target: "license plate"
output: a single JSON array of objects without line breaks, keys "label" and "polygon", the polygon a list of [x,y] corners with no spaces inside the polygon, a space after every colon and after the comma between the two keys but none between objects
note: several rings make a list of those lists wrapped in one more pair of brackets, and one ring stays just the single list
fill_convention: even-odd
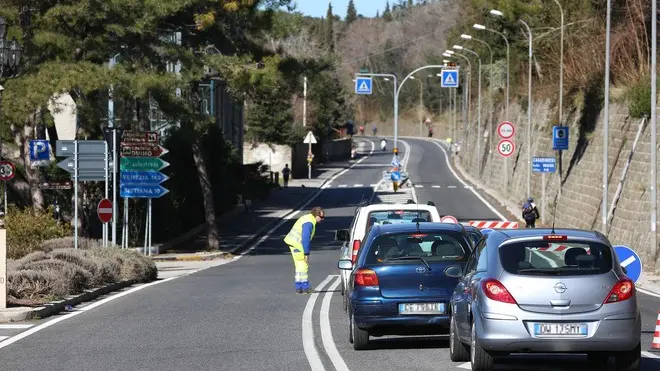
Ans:
[{"label": "license plate", "polygon": [[400,303],[399,306],[399,314],[445,314],[445,303]]},{"label": "license plate", "polygon": [[540,336],[546,336],[550,335],[557,336],[587,336],[588,332],[588,328],[586,324],[564,323],[548,323],[544,324],[543,323],[539,324],[534,324],[534,331],[535,335]]}]

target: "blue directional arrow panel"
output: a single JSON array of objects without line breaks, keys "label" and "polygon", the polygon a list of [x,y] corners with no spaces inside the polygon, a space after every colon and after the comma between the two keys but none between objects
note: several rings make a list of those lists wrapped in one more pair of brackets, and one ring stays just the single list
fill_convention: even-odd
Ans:
[{"label": "blue directional arrow panel", "polygon": [[459,81],[458,70],[442,70],[441,79],[441,87],[456,88],[458,88],[459,84]]},{"label": "blue directional arrow panel", "polygon": [[168,176],[158,171],[121,171],[121,184],[142,185],[158,185],[170,178]]},{"label": "blue directional arrow panel", "polygon": [[357,77],[356,80],[355,86],[355,90],[356,94],[371,95],[372,93],[372,79],[369,77]]},{"label": "blue directional arrow panel", "polygon": [[120,197],[125,198],[159,198],[163,196],[170,191],[159,185],[136,185],[122,184],[120,187]]},{"label": "blue directional arrow panel", "polygon": [[639,256],[630,248],[626,246],[620,245],[615,245],[614,249],[622,267],[626,269],[626,275],[632,280],[636,283],[641,276],[643,270],[641,260]]}]

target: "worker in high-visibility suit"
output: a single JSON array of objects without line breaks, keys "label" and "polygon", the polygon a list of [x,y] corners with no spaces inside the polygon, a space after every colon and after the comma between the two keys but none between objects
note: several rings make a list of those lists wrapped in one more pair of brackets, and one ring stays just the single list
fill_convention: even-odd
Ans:
[{"label": "worker in high-visibility suit", "polygon": [[310,288],[308,276],[308,266],[311,241],[315,234],[316,225],[324,219],[325,213],[323,209],[319,207],[314,207],[311,212],[298,218],[293,227],[285,237],[284,241],[289,247],[294,261],[295,273],[294,278],[296,293],[310,293]]}]

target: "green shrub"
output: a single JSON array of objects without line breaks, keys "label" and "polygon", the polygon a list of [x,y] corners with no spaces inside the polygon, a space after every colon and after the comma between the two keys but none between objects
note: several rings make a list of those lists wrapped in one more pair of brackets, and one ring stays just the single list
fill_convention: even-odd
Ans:
[{"label": "green shrub", "polygon": [[45,211],[41,212],[30,208],[22,209],[10,207],[6,219],[8,254],[8,258],[13,259],[18,259],[34,251],[38,251],[42,242],[49,239],[63,237],[71,234],[71,227],[66,224],[61,224],[52,217],[52,210]]},{"label": "green shrub", "polygon": [[[635,118],[650,117],[651,111],[651,87],[649,75],[643,75],[639,82],[628,88],[629,106],[629,113],[631,117]],[[659,81],[657,85],[660,85]]]}]

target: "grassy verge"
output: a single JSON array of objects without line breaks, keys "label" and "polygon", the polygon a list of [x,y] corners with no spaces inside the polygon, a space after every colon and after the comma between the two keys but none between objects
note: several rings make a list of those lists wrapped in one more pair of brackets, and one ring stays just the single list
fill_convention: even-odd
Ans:
[{"label": "grassy verge", "polygon": [[135,251],[113,247],[102,248],[98,240],[81,239],[78,250],[73,250],[73,238],[59,238],[42,242],[40,251],[35,251],[21,258],[8,260],[8,305],[37,306],[55,300],[60,300],[87,290],[126,280],[133,280],[137,282],[149,282],[157,279],[157,269],[153,261]]}]

